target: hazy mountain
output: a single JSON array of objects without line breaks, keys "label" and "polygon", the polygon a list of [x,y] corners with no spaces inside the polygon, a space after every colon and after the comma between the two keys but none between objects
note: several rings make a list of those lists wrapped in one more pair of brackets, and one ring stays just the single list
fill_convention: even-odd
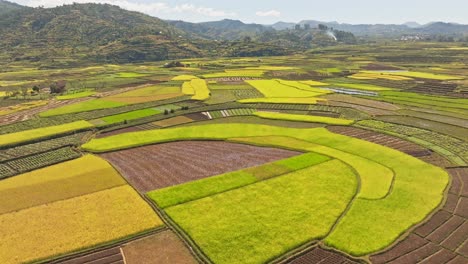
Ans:
[{"label": "hazy mountain", "polygon": [[271,27],[277,30],[281,30],[292,29],[295,27],[296,23],[286,22],[281,22],[281,21],[276,23],[272,25],[271,26]]},{"label": "hazy mountain", "polygon": [[0,0],[0,16],[11,12],[14,11],[22,9],[29,9],[28,7],[22,6],[18,4],[14,3],[8,1]]},{"label": "hazy mountain", "polygon": [[418,28],[422,26],[422,25],[416,22],[407,22],[402,25],[405,25],[410,28]]},{"label": "hazy mountain", "polygon": [[206,39],[212,39],[233,40],[240,39],[247,36],[254,36],[261,33],[274,30],[274,29],[268,26],[257,24],[247,24],[237,20],[224,19],[220,21],[205,22],[199,23],[193,23],[181,21],[166,21],[170,24],[180,29],[190,33],[195,34]]}]

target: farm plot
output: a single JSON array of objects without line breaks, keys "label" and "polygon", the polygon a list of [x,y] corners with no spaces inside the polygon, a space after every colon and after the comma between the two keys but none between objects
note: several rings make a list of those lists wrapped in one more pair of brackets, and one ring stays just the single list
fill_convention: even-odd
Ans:
[{"label": "farm plot", "polygon": [[230,190],[252,184],[259,181],[268,179],[309,167],[328,161],[331,158],[315,153],[311,152],[278,161],[223,174],[194,181],[153,191],[147,193],[150,198],[157,203],[158,207],[165,208],[185,203],[207,197]]},{"label": "farm plot", "polygon": [[96,92],[94,91],[85,91],[81,92],[71,93],[65,95],[57,96],[56,99],[59,100],[68,100],[80,98],[89,97],[96,94]]},{"label": "farm plot", "polygon": [[425,129],[447,135],[466,141],[468,141],[468,128],[465,128],[457,126],[439,122],[414,117],[400,116],[382,116],[377,119],[386,122],[404,125]]},{"label": "farm plot", "polygon": [[13,133],[8,134],[0,135],[0,147],[3,147],[15,145],[22,143],[26,143],[32,141],[43,139],[50,137],[68,133],[78,131],[88,130],[94,127],[91,123],[84,121],[77,121],[75,122],[69,123],[61,125],[47,127],[36,129],[29,130]]},{"label": "farm plot", "polygon": [[400,109],[400,107],[394,105],[389,103],[382,102],[366,99],[353,97],[348,95],[342,95],[334,94],[332,95],[328,95],[323,98],[325,98],[329,101],[334,101],[348,103],[362,106],[375,108],[390,111],[395,111]]},{"label": "farm plot", "polygon": [[431,111],[430,113],[425,111],[419,111],[416,109],[410,110],[404,109],[397,112],[400,114],[434,121],[462,127],[467,128],[468,128],[468,117],[464,118],[457,117],[444,115],[445,113],[437,111]]},{"label": "farm plot", "polygon": [[113,108],[118,107],[124,106],[127,104],[120,102],[116,102],[110,101],[106,99],[95,99],[87,101],[72,104],[52,109],[45,111],[40,113],[39,116],[44,117],[48,117],[67,114],[84,112],[103,109]]},{"label": "farm plot", "polygon": [[394,88],[384,87],[370,84],[362,83],[333,83],[333,86],[348,88],[361,90],[374,91],[383,91],[394,90]]},{"label": "farm plot", "polygon": [[328,126],[327,129],[334,133],[336,133],[369,141],[374,143],[392,148],[400,151],[415,157],[419,157],[431,155],[431,151],[414,143],[399,138],[384,134],[382,134],[372,131],[353,127],[339,126]]},{"label": "farm plot", "polygon": [[429,73],[425,72],[421,72],[401,71],[393,71],[395,72],[389,71],[391,72],[385,71],[375,71],[377,72],[371,71],[362,71],[365,73],[374,73],[382,75],[393,76],[400,76],[412,78],[430,79],[439,80],[458,80],[463,79],[463,78],[456,76]]},{"label": "farm plot", "polygon": [[[106,124],[113,124],[123,122],[130,120],[133,120],[158,114],[162,113],[161,112],[160,110],[155,110],[157,109],[149,108],[151,109],[147,109],[137,110],[125,113],[109,116],[104,117],[98,120],[102,121]],[[93,122],[95,121],[91,121],[89,122]]]},{"label": "farm plot", "polygon": [[315,247],[303,253],[296,257],[289,259],[284,263],[293,264],[309,264],[313,263],[334,264],[357,264],[361,262],[353,260],[348,257],[333,251],[329,250],[322,249],[321,247]]},{"label": "farm plot", "polygon": [[[179,97],[183,95],[179,87],[173,86],[158,86],[153,86],[138,88],[133,87],[118,93],[111,93],[99,99],[95,99],[63,106],[40,113],[40,117],[47,117],[70,114],[88,112],[116,108],[140,104],[160,101],[172,99]],[[94,118],[92,117],[88,119]]]},{"label": "farm plot", "polygon": [[178,117],[174,117],[158,121],[151,123],[159,127],[167,127],[179,125],[193,122],[194,120],[186,116],[176,116]]},{"label": "farm plot", "polygon": [[[2,199],[0,202],[0,214],[24,209],[39,205],[70,198],[99,191],[126,184],[119,174],[103,160],[91,155],[87,155],[72,161],[62,163],[20,175],[0,182],[0,193],[12,199]],[[47,190],[55,190],[52,192],[47,192]]]},{"label": "farm plot", "polygon": [[194,264],[198,263],[190,253],[186,247],[172,231],[164,231],[129,243],[122,246],[122,251],[125,258],[125,263],[130,264],[153,263],[166,263],[189,264]]},{"label": "farm plot", "polygon": [[[0,260],[4,263],[14,263],[38,260],[57,256],[122,238],[156,228],[163,224],[156,215],[130,186],[122,186],[44,205],[37,206],[19,211],[0,215],[1,228],[0,233],[4,241],[0,246]],[[80,215],[80,217],[69,217],[74,215]],[[103,213],[107,217],[102,217]]]},{"label": "farm plot", "polygon": [[146,102],[163,100],[177,97],[183,95],[179,87],[173,86],[162,86],[156,85],[158,86],[151,86],[138,89],[118,94],[106,97],[105,99],[114,102],[128,104],[144,103]]},{"label": "farm plot", "polygon": [[297,152],[267,148],[263,148],[239,144],[223,142],[197,141],[178,142],[149,146],[133,149],[103,154],[101,156],[116,166],[128,181],[141,192],[146,192],[152,190],[183,183],[189,181],[257,165],[299,154]]},{"label": "farm plot", "polygon": [[0,150],[0,162],[18,158],[30,155],[49,151],[63,147],[68,146],[77,146],[81,144],[82,139],[90,134],[90,132],[84,132],[80,133],[48,140],[41,141],[41,142],[24,145],[5,149]]},{"label": "farm plot", "polygon": [[468,159],[468,144],[462,140],[427,130],[403,125],[381,122],[383,121],[371,120],[364,120],[356,123],[357,126],[361,126],[365,128],[376,130],[380,132],[404,138],[408,140],[433,150],[443,156],[447,158],[455,164],[465,166]]},{"label": "farm plot", "polygon": [[193,79],[195,79],[199,78],[193,75],[179,75],[177,76],[172,78],[172,81],[189,81]]},{"label": "farm plot", "polygon": [[[64,147],[57,149],[48,151],[19,158],[8,161],[1,163],[13,169],[16,172],[13,174],[17,174],[48,166],[54,164],[65,161],[77,158],[82,155],[69,147]],[[12,176],[12,174],[8,176]]]},{"label": "farm plot", "polygon": [[276,146],[320,153],[340,159],[356,169],[361,179],[362,188],[346,214],[339,222],[331,233],[325,240],[325,244],[357,256],[365,255],[383,249],[395,241],[407,229],[423,220],[427,215],[439,205],[443,198],[443,192],[448,182],[448,175],[441,169],[399,152],[376,144],[331,133],[322,128],[308,129],[297,129],[245,124],[223,124],[198,126],[130,133],[92,141],[83,146],[87,150],[102,152],[161,142],[195,138],[217,139],[236,138],[237,142],[268,146]]},{"label": "farm plot", "polygon": [[107,162],[95,156],[88,155],[79,159],[59,164],[1,181],[0,186],[1,195],[6,195],[12,199],[2,199],[1,203],[0,224],[0,235],[4,240],[0,246],[0,259],[2,263],[20,263],[52,258],[79,250],[121,239],[162,226],[162,222],[144,201],[120,176]]},{"label": "farm plot", "polygon": [[[33,108],[27,109],[16,108],[16,110],[12,113],[8,110],[11,113],[4,115],[0,115],[0,124],[9,124],[17,122],[24,121],[28,120],[34,117],[38,114],[42,112],[47,110],[52,109],[86,100],[86,98],[80,98],[78,99],[74,99],[65,101],[53,100],[50,101],[46,104],[42,106],[38,106]],[[20,109],[20,111],[15,111]]]},{"label": "farm plot", "polygon": [[424,263],[468,263],[468,246],[466,242],[468,238],[468,198],[468,169],[464,168],[448,169],[452,177],[452,184],[449,190],[447,200],[443,208],[427,219],[427,221],[418,226],[408,237],[382,253],[371,256],[370,260],[376,264],[392,262],[401,263],[414,263],[424,259]]},{"label": "farm plot", "polygon": [[323,123],[333,125],[350,125],[355,121],[353,120],[349,120],[345,119],[328,117],[318,116],[305,115],[289,114],[280,113],[266,112],[255,112],[254,115],[262,118],[273,119],[304,122],[308,122]]},{"label": "farm plot", "polygon": [[186,82],[183,84],[183,93],[189,95],[193,95],[192,98],[194,100],[205,100],[209,98],[210,96],[210,90],[209,90],[205,80],[199,79],[193,79],[189,82],[190,83]]},{"label": "farm plot", "polygon": [[[208,257],[216,263],[262,263],[277,257],[306,242],[326,236],[336,219],[345,209],[357,188],[357,181],[352,171],[344,164],[336,160],[331,161],[265,181],[260,182],[241,188],[166,209],[167,213],[194,239]],[[206,213],[208,208],[216,211],[217,215]],[[315,214],[302,214],[306,211],[318,212]],[[313,192],[309,190],[321,190],[321,192]]]},{"label": "farm plot", "polygon": [[240,69],[238,70],[228,70],[224,72],[212,73],[203,75],[203,78],[210,79],[216,78],[235,77],[262,77],[265,71],[263,70],[250,70]]},{"label": "farm plot", "polygon": [[[326,91],[318,92],[322,90],[316,88],[312,88],[311,86],[297,82],[285,82],[289,84],[284,84],[285,81],[273,80],[254,80],[250,81],[245,81],[262,93],[265,97],[274,98],[303,98],[319,96],[327,93]],[[301,88],[295,87],[300,85]],[[294,83],[294,86],[290,85]]]}]

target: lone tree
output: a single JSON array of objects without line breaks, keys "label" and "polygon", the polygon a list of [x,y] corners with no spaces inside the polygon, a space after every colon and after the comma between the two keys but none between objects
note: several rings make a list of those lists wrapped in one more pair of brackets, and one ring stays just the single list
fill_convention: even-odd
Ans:
[{"label": "lone tree", "polygon": [[40,89],[40,87],[36,85],[35,84],[32,88],[32,92],[33,91],[37,93],[39,93]]},{"label": "lone tree", "polygon": [[50,87],[51,93],[54,94],[62,93],[66,91],[66,81],[62,80],[60,81],[58,81],[51,84]]}]

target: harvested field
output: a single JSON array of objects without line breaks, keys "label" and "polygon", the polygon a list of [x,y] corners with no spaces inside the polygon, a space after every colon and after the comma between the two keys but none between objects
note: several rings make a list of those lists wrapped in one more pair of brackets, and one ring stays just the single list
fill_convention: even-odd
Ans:
[{"label": "harvested field", "polygon": [[136,188],[142,192],[163,188],[206,177],[240,169],[254,166],[293,156],[300,153],[297,152],[279,149],[259,147],[225,142],[207,141],[186,141],[161,144],[142,147],[120,151],[102,154],[101,156],[113,164],[129,181]]},{"label": "harvested field", "polygon": [[456,168],[448,170],[452,177],[452,184],[449,189],[448,198],[442,209],[438,211],[425,222],[412,231],[409,236],[391,248],[382,253],[371,256],[370,260],[374,263],[434,263],[468,263],[468,252],[467,248],[468,238],[468,201],[468,168]]},{"label": "harvested field", "polygon": [[315,247],[303,253],[298,256],[284,262],[282,263],[293,264],[310,264],[314,263],[327,264],[346,264],[361,263],[351,259],[343,255],[336,252],[324,249],[320,247]]},{"label": "harvested field", "polygon": [[111,248],[95,251],[91,253],[78,256],[64,260],[49,262],[52,264],[91,264],[89,263],[96,264],[124,264],[124,260],[120,250],[120,246],[116,246]]},{"label": "harvested field", "polygon": [[327,129],[334,133],[336,133],[369,141],[374,143],[392,148],[400,151],[415,157],[420,157],[429,156],[433,153],[431,151],[416,144],[399,138],[379,133],[372,131],[359,128],[352,127],[338,126],[328,126]]},{"label": "harvested field", "polygon": [[332,106],[343,107],[352,108],[363,112],[372,116],[387,115],[393,115],[396,113],[395,112],[378,108],[349,103],[344,102],[332,101],[327,101],[325,102],[319,102],[319,104],[327,105]]},{"label": "harvested field", "polygon": [[359,98],[354,97],[347,95],[334,94],[325,96],[322,97],[326,99],[329,101],[334,101],[348,103],[358,105],[375,108],[384,110],[395,111],[400,109],[401,108],[397,106],[389,103]]},{"label": "harvested field", "polygon": [[181,240],[171,231],[167,230],[126,244],[121,248],[126,264],[140,264],[163,263],[192,264],[198,263],[194,258]]}]

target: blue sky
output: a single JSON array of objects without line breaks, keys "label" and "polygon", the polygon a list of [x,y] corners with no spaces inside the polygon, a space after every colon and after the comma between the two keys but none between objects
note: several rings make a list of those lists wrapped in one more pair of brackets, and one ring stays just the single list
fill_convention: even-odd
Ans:
[{"label": "blue sky", "polygon": [[277,0],[273,1],[261,0],[238,0],[234,1],[212,0],[173,0],[169,1],[161,0],[11,0],[18,3],[33,6],[51,7],[63,4],[90,2],[108,3],[118,5],[124,8],[142,12],[165,19],[183,20],[194,22],[219,20],[226,18],[265,24],[273,23],[278,21],[295,22],[306,19],[325,21],[335,21],[349,23],[401,23],[412,21],[423,23],[434,21],[454,22],[468,24],[468,0],[334,0],[325,1],[307,0]]}]

